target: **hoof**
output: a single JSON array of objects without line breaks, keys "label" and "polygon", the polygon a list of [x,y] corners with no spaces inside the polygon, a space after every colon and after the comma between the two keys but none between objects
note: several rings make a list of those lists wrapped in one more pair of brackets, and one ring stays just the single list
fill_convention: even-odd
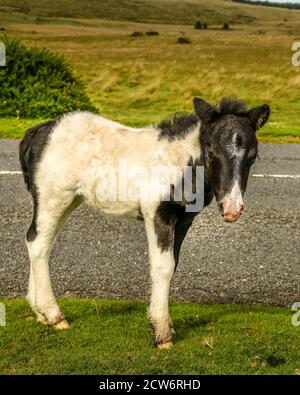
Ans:
[{"label": "hoof", "polygon": [[172,342],[166,342],[164,343],[159,344],[156,346],[160,349],[171,349],[172,347]]},{"label": "hoof", "polygon": [[60,330],[69,329],[70,327],[70,326],[67,320],[63,319],[63,320],[53,325],[54,328],[58,330]]},{"label": "hoof", "polygon": [[38,319],[37,317],[37,323],[44,325],[48,325],[48,323],[47,319],[43,317],[39,317]]},{"label": "hoof", "polygon": [[37,323],[44,325],[48,325],[48,322],[45,316],[37,312],[36,313],[36,319]]}]

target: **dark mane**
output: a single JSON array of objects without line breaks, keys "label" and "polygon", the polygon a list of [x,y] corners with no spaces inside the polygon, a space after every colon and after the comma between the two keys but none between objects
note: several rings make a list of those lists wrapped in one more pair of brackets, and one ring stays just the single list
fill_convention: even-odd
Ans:
[{"label": "dark mane", "polygon": [[171,117],[167,119],[163,120],[156,126],[159,131],[159,139],[167,138],[168,140],[172,141],[176,139],[182,139],[186,136],[188,132],[200,122],[198,117],[194,114],[175,114]]},{"label": "dark mane", "polygon": [[237,100],[230,98],[223,98],[220,103],[216,108],[217,112],[222,116],[223,115],[231,115],[229,114],[236,115],[242,115],[248,112],[247,107],[243,100]]},{"label": "dark mane", "polygon": [[[171,117],[161,121],[156,127],[159,131],[159,139],[167,138],[170,142],[176,139],[183,139],[188,134],[190,130],[194,127],[200,122],[199,119],[195,113],[189,114],[176,113]],[[225,97],[221,100],[220,104],[214,107],[218,117],[228,115],[239,115],[243,116],[247,114],[247,107],[244,101]]]}]

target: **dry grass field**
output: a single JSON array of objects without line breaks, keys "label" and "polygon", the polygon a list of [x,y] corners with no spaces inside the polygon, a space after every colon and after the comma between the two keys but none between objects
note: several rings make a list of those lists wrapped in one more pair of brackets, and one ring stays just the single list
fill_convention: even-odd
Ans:
[{"label": "dry grass field", "polygon": [[[159,121],[163,117],[179,111],[192,111],[192,98],[197,95],[216,103],[222,96],[231,96],[245,99],[250,106],[266,102],[272,107],[272,116],[268,125],[261,133],[262,139],[268,140],[270,136],[277,141],[297,141],[300,137],[299,97],[300,79],[300,68],[293,67],[291,61],[293,41],[300,41],[300,11],[250,6],[220,0],[188,1],[165,0],[161,1],[92,1],[84,3],[86,7],[76,0],[65,2],[28,1],[26,8],[21,1],[12,2],[0,0],[0,27],[4,28],[3,35],[20,38],[26,45],[44,47],[64,55],[74,66],[75,72],[82,75],[87,85],[88,94],[104,116],[135,126],[139,126]],[[8,120],[0,122],[0,136],[19,135],[15,119],[7,128]],[[198,19],[209,24],[207,30],[194,30],[194,22]],[[157,31],[160,36],[148,36],[130,37],[135,32]],[[176,43],[179,36],[188,37],[192,43],[183,45]],[[229,31],[222,30],[223,21],[229,21],[231,27]]]}]

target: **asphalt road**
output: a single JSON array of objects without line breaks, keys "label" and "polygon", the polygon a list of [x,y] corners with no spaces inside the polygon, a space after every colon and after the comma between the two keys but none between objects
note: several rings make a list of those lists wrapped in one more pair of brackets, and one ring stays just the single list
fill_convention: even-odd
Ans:
[{"label": "asphalt road", "polygon": [[[258,303],[290,306],[300,299],[300,198],[300,152],[300,145],[266,145],[260,144],[260,160],[254,166],[246,194],[246,210],[238,222],[233,224],[224,223],[217,211],[215,201],[198,216],[183,246],[180,263],[172,285],[171,298],[177,300],[204,303]],[[108,218],[80,206],[73,214],[57,241],[51,257],[52,282],[56,294],[62,296],[99,297],[135,299],[146,299],[149,294],[149,277],[146,239],[142,223],[123,219]],[[24,236],[31,219],[31,201],[20,174],[11,172],[20,170],[17,158],[17,141],[0,139],[0,297],[24,296],[26,292],[29,266]],[[264,178],[258,175],[273,175]]]}]

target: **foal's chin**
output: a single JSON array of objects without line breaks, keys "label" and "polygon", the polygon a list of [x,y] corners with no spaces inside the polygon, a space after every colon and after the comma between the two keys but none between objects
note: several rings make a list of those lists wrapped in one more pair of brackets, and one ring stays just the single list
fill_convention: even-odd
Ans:
[{"label": "foal's chin", "polygon": [[227,214],[223,216],[224,222],[236,222],[240,216],[241,215],[235,215]]},{"label": "foal's chin", "polygon": [[225,223],[226,222],[232,223],[237,221],[240,216],[240,214],[232,214],[231,213],[223,215],[223,219]]}]

